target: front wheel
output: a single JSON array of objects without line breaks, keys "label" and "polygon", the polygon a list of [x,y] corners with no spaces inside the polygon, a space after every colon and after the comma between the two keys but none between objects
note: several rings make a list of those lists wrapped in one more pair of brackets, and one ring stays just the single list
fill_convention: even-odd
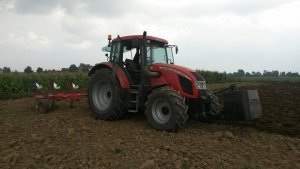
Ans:
[{"label": "front wheel", "polygon": [[169,131],[176,131],[183,126],[188,118],[187,112],[188,108],[183,97],[176,91],[170,88],[163,87],[163,88],[156,89],[151,92],[148,96],[148,100],[146,103],[146,108],[145,112],[147,119],[148,123],[154,128],[158,130]]}]

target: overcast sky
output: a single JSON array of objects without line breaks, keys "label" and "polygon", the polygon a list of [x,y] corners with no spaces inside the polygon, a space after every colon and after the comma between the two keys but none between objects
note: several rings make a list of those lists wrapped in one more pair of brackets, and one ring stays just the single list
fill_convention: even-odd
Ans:
[{"label": "overcast sky", "polygon": [[145,29],[149,35],[161,37],[168,40],[170,44],[178,44],[179,52],[175,59],[175,63],[189,68],[232,72],[238,69],[261,71],[266,70],[293,71],[300,72],[300,0],[173,0],[67,0],[0,0],[0,67],[9,66],[13,70],[23,71],[26,66],[30,65],[35,71],[37,67],[49,69],[59,69],[63,67],[67,67],[71,64],[87,63],[92,65],[106,60],[101,48],[107,44],[107,35],[111,33],[113,37],[135,34],[141,34]]}]

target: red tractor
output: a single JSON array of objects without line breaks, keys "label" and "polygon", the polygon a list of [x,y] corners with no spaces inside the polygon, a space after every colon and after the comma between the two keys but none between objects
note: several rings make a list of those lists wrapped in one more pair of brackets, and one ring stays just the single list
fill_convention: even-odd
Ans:
[{"label": "red tractor", "polygon": [[97,64],[89,71],[90,81],[88,91],[88,102],[94,116],[99,119],[106,120],[116,120],[121,118],[127,112],[144,112],[150,125],[156,129],[167,131],[175,131],[184,125],[188,118],[188,114],[199,114],[205,116],[213,116],[218,114],[218,103],[215,96],[206,89],[206,81],[200,74],[190,69],[181,66],[175,65],[173,55],[179,51],[177,45],[169,45],[167,40],[147,35],[146,31],[142,35],[138,35],[118,37],[112,40],[110,34],[108,37],[109,42],[107,46],[102,49],[107,52],[108,61]]}]

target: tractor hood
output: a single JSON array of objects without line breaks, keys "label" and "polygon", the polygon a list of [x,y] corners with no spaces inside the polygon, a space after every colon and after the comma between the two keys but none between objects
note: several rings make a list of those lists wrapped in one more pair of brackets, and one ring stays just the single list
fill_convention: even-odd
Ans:
[{"label": "tractor hood", "polygon": [[205,90],[206,88],[206,83],[204,79],[199,73],[194,71],[194,70],[181,66],[169,64],[153,64],[149,69],[153,72],[159,72],[161,76],[157,77],[151,78],[151,85],[154,86],[170,85],[172,88],[180,92],[182,96],[186,98],[197,99],[200,95],[200,90]]},{"label": "tractor hood", "polygon": [[170,71],[187,78],[192,81],[196,81],[198,80],[205,81],[205,79],[198,73],[193,70],[192,69],[177,65],[169,64],[153,64],[152,67],[151,71],[159,71],[157,72],[166,71]]}]

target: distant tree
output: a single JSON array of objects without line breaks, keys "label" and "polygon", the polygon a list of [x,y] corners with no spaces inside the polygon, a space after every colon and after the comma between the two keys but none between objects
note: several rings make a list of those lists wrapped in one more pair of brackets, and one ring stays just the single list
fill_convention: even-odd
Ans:
[{"label": "distant tree", "polygon": [[43,68],[39,67],[38,67],[36,71],[38,73],[42,73],[43,72]]},{"label": "distant tree", "polygon": [[247,71],[245,75],[249,77],[252,75],[248,72]]},{"label": "distant tree", "polygon": [[256,76],[258,77],[262,76],[261,72],[256,72]]},{"label": "distant tree", "polygon": [[285,74],[287,75],[285,76],[290,77],[299,77],[299,73],[297,72],[289,72]]},{"label": "distant tree", "polygon": [[280,75],[280,76],[284,77],[286,75],[285,72],[281,72]]},{"label": "distant tree", "polygon": [[276,76],[275,77],[279,76],[279,71],[275,70],[276,71],[272,71],[272,76]]},{"label": "distant tree", "polygon": [[3,73],[11,73],[11,69],[8,67],[3,67]]},{"label": "distant tree", "polygon": [[243,69],[239,69],[237,73],[239,77],[240,76],[245,76],[245,73]]},{"label": "distant tree", "polygon": [[25,73],[32,73],[33,71],[31,67],[29,66],[27,66],[24,70]]},{"label": "distant tree", "polygon": [[61,72],[66,72],[70,69],[67,68],[61,68]]},{"label": "distant tree", "polygon": [[272,76],[272,72],[270,72],[266,70],[264,70],[263,75],[264,76],[268,77]]},{"label": "distant tree", "polygon": [[78,66],[79,70],[79,71],[86,72],[88,72],[89,71],[91,67],[90,64],[88,64],[80,63],[79,68]]},{"label": "distant tree", "polygon": [[72,72],[77,72],[79,70],[77,66],[75,64],[71,64],[69,68],[69,71]]}]

